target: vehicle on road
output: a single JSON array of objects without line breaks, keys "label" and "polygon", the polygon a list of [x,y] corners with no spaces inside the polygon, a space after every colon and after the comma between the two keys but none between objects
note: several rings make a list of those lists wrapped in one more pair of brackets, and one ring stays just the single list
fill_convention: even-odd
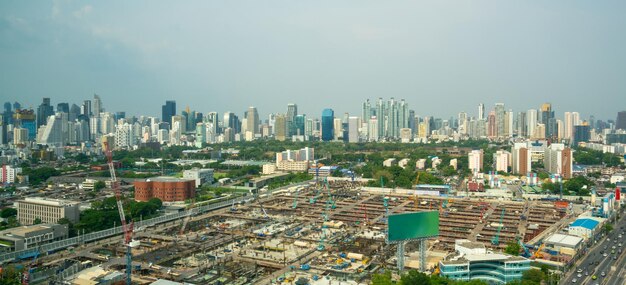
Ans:
[{"label": "vehicle on road", "polygon": [[576,272],[578,273],[582,273],[582,269],[579,268]]},{"label": "vehicle on road", "polygon": [[597,278],[596,274],[595,276],[594,274],[592,277],[592,280],[596,280]]},{"label": "vehicle on road", "polygon": [[603,272],[601,272],[601,276],[604,277],[606,276],[606,274],[603,270]]},{"label": "vehicle on road", "polygon": [[577,279],[575,277],[573,280],[572,278],[572,283],[577,283]]}]

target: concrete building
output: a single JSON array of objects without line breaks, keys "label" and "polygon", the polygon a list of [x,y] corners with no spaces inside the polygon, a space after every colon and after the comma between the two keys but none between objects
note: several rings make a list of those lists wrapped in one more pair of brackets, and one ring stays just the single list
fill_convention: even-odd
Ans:
[{"label": "concrete building", "polygon": [[39,225],[23,226],[0,231],[0,252],[17,251],[31,248],[35,248],[43,244],[64,239],[68,237],[68,225],[50,224],[37,224]]},{"label": "concrete building", "polygon": [[275,164],[264,164],[262,167],[262,174],[265,175],[273,174],[276,172],[277,168]]},{"label": "concrete building", "polygon": [[214,180],[214,171],[213,169],[205,168],[202,169],[198,168],[194,168],[192,169],[183,171],[183,178],[186,179],[193,179],[195,182],[196,189],[206,183],[212,183]]},{"label": "concrete building", "polygon": [[408,164],[409,160],[408,158],[403,158],[405,159],[401,159],[398,163],[398,166],[404,169],[405,169]]},{"label": "concrete building", "polygon": [[426,165],[426,159],[420,159],[416,161],[416,168],[419,170],[424,170]]},{"label": "concrete building", "polygon": [[309,167],[310,163],[309,161],[291,161],[285,160],[277,163],[276,164],[276,169],[282,171],[289,171],[302,172],[306,171]]},{"label": "concrete building", "polygon": [[577,219],[569,225],[568,230],[568,234],[571,235],[583,238],[583,239],[587,240],[600,230],[601,226],[606,219],[594,217],[582,217]]},{"label": "concrete building", "polygon": [[531,152],[529,148],[527,143],[515,143],[511,150],[511,154],[512,164],[511,162],[512,169],[512,173],[524,175],[532,170],[531,164],[532,160],[531,156]]},{"label": "concrete building", "polygon": [[572,176],[572,164],[573,159],[572,155],[572,151],[570,148],[566,148],[564,144],[560,144],[554,143],[549,146],[545,151],[544,157],[544,161],[545,169],[552,174],[556,174],[560,175],[565,179],[570,179]]},{"label": "concrete building", "polygon": [[472,150],[468,155],[468,168],[474,173],[478,173],[482,171],[483,165],[483,151],[481,150]]},{"label": "concrete building", "polygon": [[65,218],[74,223],[78,222],[79,218],[79,211],[78,202],[54,199],[42,198],[27,198],[16,202],[18,214],[17,213],[17,218],[21,225],[32,225],[38,217],[42,223],[57,223],[60,219]]},{"label": "concrete building", "polygon": [[352,143],[356,143],[360,141],[359,131],[359,118],[354,116],[350,116],[348,120],[348,142]]},{"label": "concrete building", "polygon": [[400,138],[402,143],[407,143],[412,141],[412,132],[410,128],[401,128],[400,131]]},{"label": "concrete building", "polygon": [[18,167],[14,167],[9,165],[3,165],[0,169],[0,183],[4,184],[7,183],[13,183],[17,182],[17,176],[22,173],[22,168]]},{"label": "concrete building", "polygon": [[471,280],[482,280],[492,284],[504,284],[516,280],[521,280],[523,272],[530,269],[530,260],[522,257],[496,253],[487,252],[484,244],[467,240],[456,240],[455,247],[456,254],[448,257],[439,262],[440,274],[451,279],[468,281]]},{"label": "concrete building", "polygon": [[495,164],[495,169],[493,170],[500,172],[509,172],[508,168],[511,164],[511,153],[507,151],[503,150],[498,150],[497,152],[493,154],[493,160]]},{"label": "concrete building", "polygon": [[455,159],[451,159],[449,163],[449,165],[455,169],[456,171],[458,168],[458,161],[455,157]]},{"label": "concrete building", "polygon": [[188,199],[195,198],[195,180],[187,179],[180,179],[172,177],[166,177],[162,176],[148,179],[145,181],[134,181],[135,191],[135,201],[147,201],[152,198],[158,198],[165,202],[184,201]]},{"label": "concrete building", "polygon": [[548,237],[544,242],[547,248],[565,254],[574,256],[578,250],[580,250],[583,245],[583,238],[576,236],[560,234],[556,233]]}]

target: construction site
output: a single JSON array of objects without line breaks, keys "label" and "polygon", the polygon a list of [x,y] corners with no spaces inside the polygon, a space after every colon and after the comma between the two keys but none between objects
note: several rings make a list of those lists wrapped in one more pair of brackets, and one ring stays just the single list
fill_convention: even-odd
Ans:
[{"label": "construction site", "polygon": [[[529,257],[560,262],[568,257],[542,252],[541,242],[545,235],[556,232],[568,212],[552,203],[537,201],[513,202],[509,201],[403,194],[384,188],[368,188],[357,182],[345,181],[320,181],[257,195],[247,202],[235,203],[218,210],[135,231],[132,248],[118,242],[103,243],[78,253],[75,258],[82,262],[90,262],[104,269],[124,272],[127,267],[126,252],[130,249],[132,258],[132,282],[138,284],[149,284],[158,278],[198,284],[328,284],[337,281],[347,284],[368,284],[370,276],[384,268],[395,268],[397,260],[395,245],[386,243],[387,217],[391,214],[424,211],[439,211],[439,237],[426,241],[426,271],[435,272],[439,261],[454,252],[455,241],[461,239],[482,243],[492,252],[500,252],[511,242],[520,243]],[[420,269],[417,243],[407,242],[404,257],[407,268]]]}]

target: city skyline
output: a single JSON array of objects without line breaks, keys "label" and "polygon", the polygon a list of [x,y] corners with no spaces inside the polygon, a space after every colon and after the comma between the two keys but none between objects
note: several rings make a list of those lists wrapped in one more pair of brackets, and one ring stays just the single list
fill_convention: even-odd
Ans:
[{"label": "city skyline", "polygon": [[362,3],[358,6],[338,3],[313,5],[304,3],[277,4],[191,3],[170,11],[171,6],[152,1],[151,5],[112,3],[106,5],[56,2],[45,5],[17,2],[1,2],[0,57],[3,63],[1,101],[20,101],[24,107],[36,108],[43,96],[58,102],[80,102],[94,93],[100,94],[107,103],[107,110],[158,116],[163,101],[176,100],[179,107],[190,106],[201,112],[213,111],[243,113],[249,105],[257,107],[261,118],[284,109],[275,107],[291,102],[300,105],[299,113],[314,115],[330,105],[337,114],[359,114],[359,103],[368,98],[404,98],[416,114],[447,118],[461,112],[474,113],[475,105],[481,102],[488,106],[502,102],[516,110],[527,110],[547,101],[558,107],[557,112],[577,110],[583,119],[592,114],[601,119],[611,119],[624,108],[618,104],[626,89],[619,77],[625,70],[624,42],[617,37],[625,21],[619,12],[622,2],[584,3],[497,3],[475,2],[470,5],[439,1],[435,3]]}]

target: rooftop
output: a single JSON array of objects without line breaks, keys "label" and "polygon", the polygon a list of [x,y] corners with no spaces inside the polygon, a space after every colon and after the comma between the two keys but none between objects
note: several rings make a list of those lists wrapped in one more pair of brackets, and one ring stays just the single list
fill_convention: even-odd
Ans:
[{"label": "rooftop", "polygon": [[588,229],[591,230],[595,229],[599,222],[595,220],[586,218],[580,218],[576,220],[571,224],[570,223],[570,227],[583,227]]},{"label": "rooftop", "polygon": [[146,179],[146,182],[180,182],[193,181],[195,180],[189,179],[183,179],[174,177],[166,176],[158,176],[160,177],[155,177]]},{"label": "rooftop", "polygon": [[71,201],[67,200],[55,199],[39,197],[28,197],[23,200],[17,202],[26,203],[33,203],[51,206],[71,206],[79,204],[79,202]]},{"label": "rooftop", "polygon": [[574,247],[578,245],[583,239],[579,237],[561,234],[553,234],[553,235],[549,237],[546,241],[547,243],[551,243],[569,246],[570,247]]}]

